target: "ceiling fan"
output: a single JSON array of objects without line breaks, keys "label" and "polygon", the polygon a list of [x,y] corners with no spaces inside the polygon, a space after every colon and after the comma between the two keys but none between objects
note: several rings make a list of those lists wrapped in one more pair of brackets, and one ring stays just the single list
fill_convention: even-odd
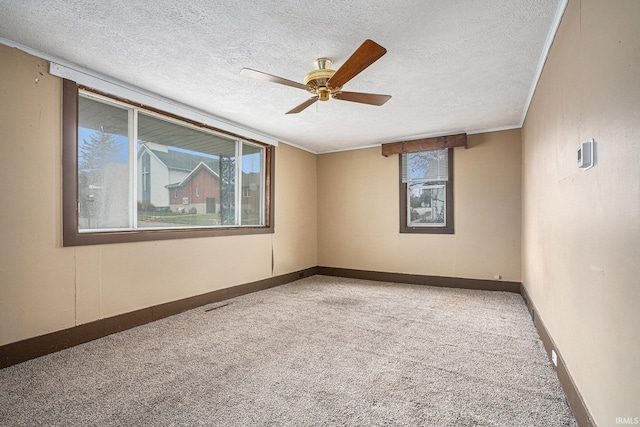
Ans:
[{"label": "ceiling fan", "polygon": [[328,101],[330,97],[341,100],[379,106],[388,101],[392,96],[387,95],[342,91],[343,85],[376,61],[386,53],[386,49],[378,44],[371,40],[366,40],[337,71],[330,69],[332,62],[329,58],[320,58],[315,61],[316,69],[305,76],[304,84],[248,68],[241,69],[241,75],[252,77],[261,80],[285,85],[305,90],[314,94],[311,98],[286,113],[291,114],[299,113],[319,100]]}]

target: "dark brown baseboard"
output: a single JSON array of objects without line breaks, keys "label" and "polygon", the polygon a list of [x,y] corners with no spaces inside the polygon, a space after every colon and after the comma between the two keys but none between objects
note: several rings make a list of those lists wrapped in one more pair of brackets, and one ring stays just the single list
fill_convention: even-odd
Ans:
[{"label": "dark brown baseboard", "polygon": [[524,285],[522,285],[520,292],[532,317],[535,326],[549,358],[553,365],[551,353],[553,349],[556,352],[557,360],[556,372],[562,387],[569,406],[570,407],[577,422],[580,427],[593,427],[596,425],[591,416],[569,372],[559,351],[534,305],[528,294]]},{"label": "dark brown baseboard", "polygon": [[76,326],[66,329],[0,346],[0,369],[23,362],[81,344],[157,320],[208,304],[292,282],[301,278],[317,274],[317,266],[307,269],[207,293],[142,309]]},{"label": "dark brown baseboard", "polygon": [[561,355],[538,313],[525,288],[521,283],[504,281],[418,275],[370,271],[319,266],[279,276],[215,291],[103,319],[47,334],[0,346],[0,369],[65,349],[192,309],[238,296],[289,283],[302,278],[318,274],[331,276],[398,283],[469,289],[512,292],[521,294],[526,303],[540,337],[550,359],[552,348],[556,351],[558,359],[557,374],[570,407],[577,421],[579,426],[591,427],[595,425],[573,380],[565,365]]},{"label": "dark brown baseboard", "polygon": [[462,278],[435,276],[431,276],[397,273],[382,272],[318,266],[318,274],[323,275],[350,278],[397,283],[422,285],[479,290],[504,291],[516,293],[520,293],[521,284],[517,282],[506,281]]}]

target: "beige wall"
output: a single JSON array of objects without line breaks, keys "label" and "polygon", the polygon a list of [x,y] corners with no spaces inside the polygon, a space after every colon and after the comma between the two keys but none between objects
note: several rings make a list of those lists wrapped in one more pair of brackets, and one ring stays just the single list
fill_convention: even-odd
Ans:
[{"label": "beige wall", "polygon": [[0,44],[0,180],[3,190],[0,206],[0,345],[126,312],[231,286],[267,278],[317,265],[316,244],[316,155],[281,144],[276,150],[275,203],[276,214],[275,234],[208,238],[62,248],[61,243],[61,80],[48,74],[48,64],[44,61]]},{"label": "beige wall", "polygon": [[399,221],[398,156],[382,157],[380,147],[319,155],[318,160],[318,259],[321,266],[428,275],[485,279],[493,279],[496,274],[509,281],[520,281],[520,207],[520,162],[521,150],[519,130],[469,135],[468,149],[456,148],[454,156],[454,211],[455,235],[399,234]]},{"label": "beige wall", "polygon": [[[637,388],[640,381],[640,151],[640,1],[570,0],[522,130],[469,136],[469,149],[455,149],[455,235],[411,235],[398,233],[398,156],[383,158],[378,147],[316,156],[283,144],[276,149],[276,232],[272,235],[225,237],[61,248],[60,80],[47,74],[46,62],[0,44],[0,181],[4,186],[0,207],[0,345],[144,307],[318,265],[380,271],[488,279],[499,273],[507,281],[523,281],[598,425],[614,425],[616,417],[640,417]],[[574,162],[576,145],[593,137],[597,142],[597,165],[589,171],[578,170]]]},{"label": "beige wall", "polygon": [[[640,59],[640,3],[636,0],[598,1],[588,0],[571,0],[561,23],[523,128],[523,281],[597,424],[602,426],[615,425],[615,417],[640,417]],[[579,143],[592,138],[597,141],[597,160],[594,169],[583,171],[576,167],[576,149]]]},{"label": "beige wall", "polygon": [[274,274],[279,275],[304,268],[318,265],[317,254],[317,218],[316,155],[281,143],[277,149],[278,155],[275,166],[276,171],[275,178],[276,187],[275,214],[275,228],[276,232],[273,240],[274,250]]}]

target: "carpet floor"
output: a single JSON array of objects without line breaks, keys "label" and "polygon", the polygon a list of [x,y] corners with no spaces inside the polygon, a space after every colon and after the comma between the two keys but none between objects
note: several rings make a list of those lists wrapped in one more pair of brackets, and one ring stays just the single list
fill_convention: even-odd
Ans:
[{"label": "carpet floor", "polygon": [[395,284],[321,276],[312,277],[189,311],[63,351],[0,370],[0,425],[5,426],[357,426],[576,426],[555,373],[548,360],[522,298],[518,294]]}]

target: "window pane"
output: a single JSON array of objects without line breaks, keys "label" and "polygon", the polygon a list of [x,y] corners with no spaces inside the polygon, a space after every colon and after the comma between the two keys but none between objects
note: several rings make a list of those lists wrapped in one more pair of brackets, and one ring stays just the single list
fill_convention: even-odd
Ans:
[{"label": "window pane", "polygon": [[407,178],[403,182],[414,180],[429,181],[444,181],[448,180],[448,149],[434,150],[410,153],[406,153],[406,166],[407,170],[404,174]]},{"label": "window pane", "polygon": [[137,166],[138,228],[236,225],[234,202],[236,141],[144,114],[138,113]]},{"label": "window pane", "polygon": [[67,246],[227,235],[273,233],[273,210],[269,207],[274,151],[257,142],[239,140],[236,136],[137,106],[86,90],[80,90],[74,81],[63,80],[63,245]]},{"label": "window pane", "polygon": [[427,185],[423,183],[410,183],[407,187],[408,215],[407,222],[410,227],[430,226],[442,226],[446,225],[446,182],[442,182]]},{"label": "window pane", "polygon": [[262,182],[263,166],[263,155],[264,149],[244,142],[242,150],[242,185],[241,210],[242,225],[259,225],[263,224],[262,203],[264,199],[264,187]]},{"label": "window pane", "polygon": [[79,102],[78,133],[78,231],[89,231],[103,229],[118,229],[131,227],[129,211],[130,189],[130,174],[128,150],[128,110],[96,101],[96,100],[80,97]]}]

